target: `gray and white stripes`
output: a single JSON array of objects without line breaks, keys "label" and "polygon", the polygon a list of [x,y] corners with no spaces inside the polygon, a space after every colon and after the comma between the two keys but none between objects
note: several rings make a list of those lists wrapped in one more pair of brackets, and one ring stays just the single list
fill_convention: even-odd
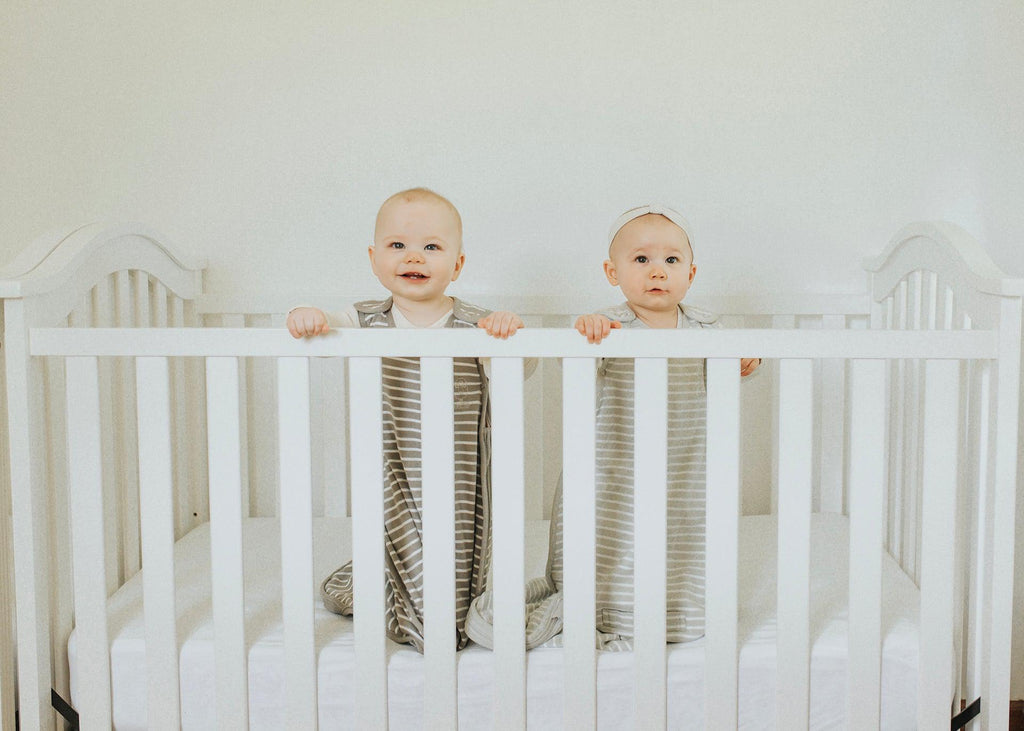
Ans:
[{"label": "gray and white stripes", "polygon": [[[383,358],[382,371],[384,481],[385,487],[386,623],[388,638],[423,649],[423,585],[422,472],[420,402],[420,364],[417,358]],[[456,624],[459,649],[468,642],[464,627],[471,599],[484,589],[489,536],[489,428],[487,418],[487,380],[478,359],[456,358],[453,363],[454,417]],[[320,590],[326,607],[336,613],[351,614],[353,600],[351,563],[347,563],[325,579]],[[394,327],[390,300],[356,304],[361,327]],[[473,327],[486,311],[456,301],[449,327]]]}]

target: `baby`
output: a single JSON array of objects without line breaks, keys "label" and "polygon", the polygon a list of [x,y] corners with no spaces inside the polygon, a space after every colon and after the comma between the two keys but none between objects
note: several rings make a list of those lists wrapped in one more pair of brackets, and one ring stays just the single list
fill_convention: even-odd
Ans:
[{"label": "baby", "polygon": [[[634,454],[633,359],[609,358],[600,360],[597,373],[596,424],[596,622],[599,649],[631,649],[633,633],[633,520]],[[717,327],[715,315],[681,304],[697,274],[688,225],[679,213],[665,207],[645,206],[629,210],[612,224],[604,272],[609,283],[620,288],[627,302],[603,311],[578,317],[574,327],[592,343],[598,343],[618,328],[654,328],[665,329]],[[680,643],[701,637],[704,632],[705,469],[706,394],[704,359],[671,359],[668,366],[667,565],[667,641]],[[561,631],[563,567],[561,484],[553,503],[547,576],[527,583],[527,647],[535,647],[548,641]],[[471,638],[483,645],[492,646],[492,596],[488,593],[478,598],[471,609],[468,627]],[[741,360],[741,375],[749,375],[760,365],[759,358]]]},{"label": "baby", "polygon": [[[373,243],[368,252],[372,270],[391,296],[384,300],[360,302],[331,318],[316,307],[297,307],[289,313],[286,326],[294,337],[325,334],[331,327],[391,327],[406,328],[479,327],[496,337],[507,338],[524,325],[521,319],[511,312],[490,312],[446,295],[447,286],[459,277],[464,264],[461,217],[451,201],[423,187],[398,192],[383,203],[377,215]],[[386,595],[386,623],[388,638],[423,650],[422,512],[419,395],[420,367],[417,358],[383,358],[382,362],[385,505]],[[465,621],[470,601],[485,587],[489,532],[489,476],[485,468],[488,449],[487,373],[481,360],[457,357],[454,361],[456,622],[458,648],[466,645]],[[351,561],[328,576],[320,588],[325,608],[337,613],[351,615],[353,606]]]}]

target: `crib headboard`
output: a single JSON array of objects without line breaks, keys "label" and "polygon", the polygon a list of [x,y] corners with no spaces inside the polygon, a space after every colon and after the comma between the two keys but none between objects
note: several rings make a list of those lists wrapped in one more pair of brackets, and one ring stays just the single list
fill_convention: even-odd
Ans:
[{"label": "crib headboard", "polygon": [[[72,625],[64,421],[64,377],[61,365],[28,357],[29,327],[176,327],[198,325],[194,301],[202,291],[204,262],[183,259],[161,236],[138,224],[113,225],[94,224],[40,237],[0,272],[0,332],[5,398],[2,429],[4,469],[0,481],[0,505],[11,505],[15,515],[32,517],[11,525],[7,508],[0,510],[0,542],[4,547],[0,570],[0,628],[12,627],[11,611],[17,597],[19,636],[24,637],[18,659],[22,700],[21,728],[36,728],[49,709],[51,668],[54,687],[67,693],[66,645],[48,643],[51,633],[65,639]],[[125,365],[108,361],[102,365],[104,427],[116,436],[103,458],[112,468],[104,488],[110,526],[107,550],[110,567],[108,588],[111,592],[139,568],[137,472],[125,468],[115,452],[134,450],[135,405],[132,374]],[[13,714],[13,652],[8,631],[0,632],[0,714]],[[201,403],[184,397],[187,382],[202,384],[200,379],[190,381],[186,363],[175,364],[179,409],[177,427],[183,434],[187,428],[186,403]]]},{"label": "crib headboard", "polygon": [[[996,668],[981,659],[985,652],[976,646],[985,621],[989,621],[993,646],[1011,643],[1015,499],[1016,489],[1023,280],[1006,277],[971,236],[958,226],[945,222],[914,223],[900,230],[880,255],[864,261],[870,282],[872,328],[903,330],[988,330],[998,333],[999,360],[961,362],[960,380],[957,529],[954,578],[962,604],[956,608],[962,619],[962,687],[990,688],[989,697],[1009,697],[1009,654]],[[929,486],[922,483],[922,455],[924,362],[905,360],[891,362],[888,369],[889,401],[886,547],[910,575],[920,582],[923,523],[922,498]]]}]

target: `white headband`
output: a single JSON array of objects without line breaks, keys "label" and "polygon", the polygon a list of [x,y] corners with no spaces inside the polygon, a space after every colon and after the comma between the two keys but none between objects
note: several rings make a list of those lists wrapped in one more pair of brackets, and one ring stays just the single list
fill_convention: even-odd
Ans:
[{"label": "white headband", "polygon": [[679,227],[686,235],[690,245],[691,253],[694,257],[693,238],[690,231],[690,225],[682,215],[668,206],[653,204],[630,209],[617,218],[610,228],[608,241],[610,246],[618,232],[629,222],[641,216],[651,214],[663,216]]}]

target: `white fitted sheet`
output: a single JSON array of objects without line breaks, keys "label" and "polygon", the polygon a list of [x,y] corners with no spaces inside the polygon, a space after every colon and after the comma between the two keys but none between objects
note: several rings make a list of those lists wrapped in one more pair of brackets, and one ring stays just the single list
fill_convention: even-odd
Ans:
[{"label": "white fitted sheet", "polygon": [[[833,513],[812,516],[811,615],[812,641],[810,719],[812,729],[839,728],[844,726],[846,677],[848,557],[847,518]],[[740,626],[739,716],[741,728],[774,728],[776,556],[777,538],[775,516],[747,516],[740,521]],[[244,526],[246,638],[248,644],[250,724],[253,729],[284,728],[279,533],[275,519],[246,519]],[[196,528],[176,543],[175,560],[182,722],[184,729],[216,729],[210,581],[209,525]],[[905,729],[915,725],[918,640],[918,590],[888,556],[883,567],[883,657],[881,697],[884,728]],[[141,575],[134,576],[109,599],[114,724],[117,729],[146,729],[146,677]],[[323,610],[318,599],[315,617],[320,725],[322,729],[351,728],[353,659],[352,622]],[[700,728],[703,720],[703,640],[668,647],[670,728]],[[562,650],[541,647],[528,653],[528,721],[530,728],[562,728]],[[459,654],[459,716],[461,729],[492,728],[493,666],[490,652],[473,644]],[[391,729],[422,727],[422,657],[412,649],[389,642],[389,700]],[[630,728],[632,724],[632,653],[600,653],[598,665],[598,723],[602,729]],[[317,581],[350,557],[350,521],[346,518],[323,518],[314,521],[314,568]],[[533,521],[527,526],[527,576],[543,574],[547,540],[547,521]],[[77,700],[75,634],[69,640],[73,703]]]}]

